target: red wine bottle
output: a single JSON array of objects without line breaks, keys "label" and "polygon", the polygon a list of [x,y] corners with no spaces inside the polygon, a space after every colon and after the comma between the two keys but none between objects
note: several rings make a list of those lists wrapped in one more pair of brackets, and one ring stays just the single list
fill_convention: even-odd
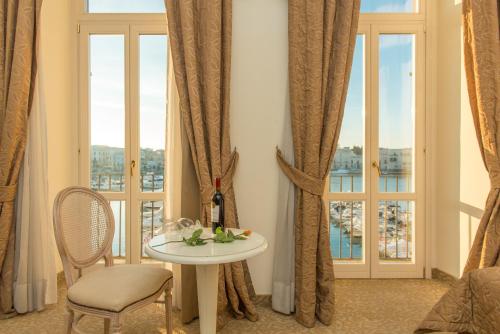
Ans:
[{"label": "red wine bottle", "polygon": [[222,193],[220,192],[221,186],[221,182],[220,178],[216,178],[216,189],[211,202],[211,215],[212,227],[212,231],[214,234],[216,230],[219,226],[224,232],[224,201]]}]

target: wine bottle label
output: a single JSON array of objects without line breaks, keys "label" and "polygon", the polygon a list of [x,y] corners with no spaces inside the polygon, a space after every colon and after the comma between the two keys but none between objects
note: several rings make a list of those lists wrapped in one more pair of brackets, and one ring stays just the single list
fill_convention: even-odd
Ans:
[{"label": "wine bottle label", "polygon": [[220,207],[219,205],[214,205],[212,204],[211,214],[212,218],[212,223],[219,223]]}]

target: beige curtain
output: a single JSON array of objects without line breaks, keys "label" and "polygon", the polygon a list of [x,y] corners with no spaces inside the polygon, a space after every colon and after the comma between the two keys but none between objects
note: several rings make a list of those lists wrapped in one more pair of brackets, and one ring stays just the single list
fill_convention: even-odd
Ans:
[{"label": "beige curtain", "polygon": [[314,326],[316,317],[323,323],[328,325],[332,322],[334,303],[334,277],[328,229],[327,209],[322,199],[325,184],[339,136],[351,67],[360,8],[360,0],[289,0],[289,82],[294,152],[294,167],[287,163],[278,149],[277,155],[278,161],[283,171],[296,186],[295,199],[295,305],[297,321],[307,327]]},{"label": "beige curtain", "polygon": [[483,216],[481,220],[461,279],[434,307],[417,329],[416,333],[440,331],[475,333],[497,333],[500,329],[500,308],[498,302],[500,291],[500,271],[493,267],[500,267],[500,69],[499,0],[463,0],[464,59],[470,103],[477,136],[483,160],[490,176],[491,186]]},{"label": "beige curtain", "polygon": [[464,270],[465,273],[474,269],[495,266],[500,266],[500,127],[500,67],[499,4],[499,0],[485,0],[479,1],[463,0],[464,56],[467,84],[471,108],[479,144],[485,166],[489,173],[491,184],[491,189],[487,200],[486,207]]},{"label": "beige curtain", "polygon": [[[200,212],[202,224],[209,226],[211,196],[213,192],[213,180],[218,176],[222,178],[221,190],[225,198],[225,223],[229,228],[239,226],[232,180],[238,158],[237,151],[231,151],[229,127],[229,103],[232,20],[232,0],[215,0],[211,1],[199,0],[166,0],[169,34],[174,66],[174,70],[180,101],[180,108],[200,188],[202,206]],[[246,317],[251,320],[257,320],[257,314],[252,299],[255,294],[245,261],[220,266],[219,276],[218,324],[220,328],[227,320],[226,314],[230,313],[237,318]]]},{"label": "beige curtain", "polygon": [[24,153],[27,135],[27,123],[36,70],[36,44],[38,16],[42,0],[2,0],[0,6],[0,317],[5,317],[13,313],[13,277],[15,234],[15,209],[14,204],[17,192],[17,184]]}]

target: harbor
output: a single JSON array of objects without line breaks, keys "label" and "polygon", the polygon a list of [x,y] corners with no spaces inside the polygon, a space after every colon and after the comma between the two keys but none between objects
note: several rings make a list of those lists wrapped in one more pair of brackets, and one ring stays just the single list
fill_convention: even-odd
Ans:
[{"label": "harbor", "polygon": [[[410,261],[412,257],[413,239],[414,201],[379,201],[378,206],[378,243],[379,259],[386,260]],[[359,261],[363,260],[363,251],[365,234],[364,230],[365,210],[364,201],[332,201],[329,205],[330,231],[331,255],[336,260],[350,260]],[[361,174],[350,175],[346,174],[340,175],[336,173],[330,180],[330,189],[347,192],[359,192],[363,191]],[[410,182],[411,178],[407,175],[384,175],[379,178],[379,187],[388,192],[400,192],[410,188]]]}]

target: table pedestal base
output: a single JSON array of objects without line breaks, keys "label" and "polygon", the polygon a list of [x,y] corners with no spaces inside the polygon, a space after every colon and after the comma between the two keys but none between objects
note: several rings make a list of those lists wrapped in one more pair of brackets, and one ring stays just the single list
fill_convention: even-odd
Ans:
[{"label": "table pedestal base", "polygon": [[219,264],[213,265],[196,265],[198,302],[199,311],[200,333],[202,334],[215,334],[216,332],[217,309],[218,291],[218,272]]}]

